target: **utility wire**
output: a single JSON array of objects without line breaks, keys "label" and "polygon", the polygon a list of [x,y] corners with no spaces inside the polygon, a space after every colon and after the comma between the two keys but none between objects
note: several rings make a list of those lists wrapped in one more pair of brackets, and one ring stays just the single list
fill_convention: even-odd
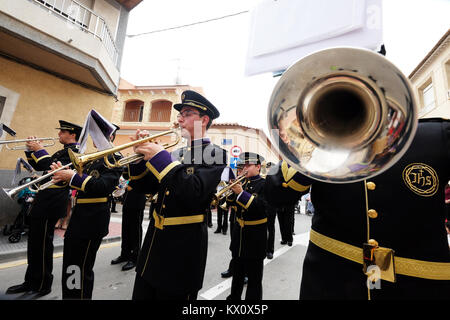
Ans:
[{"label": "utility wire", "polygon": [[177,29],[191,26],[205,23],[223,19],[239,15],[244,13],[248,13],[250,11],[248,10],[244,11],[243,11],[231,14],[224,16],[196,22],[188,24],[172,27],[161,29],[145,32],[136,34],[128,35],[126,36],[130,38],[145,35],[162,32]]}]

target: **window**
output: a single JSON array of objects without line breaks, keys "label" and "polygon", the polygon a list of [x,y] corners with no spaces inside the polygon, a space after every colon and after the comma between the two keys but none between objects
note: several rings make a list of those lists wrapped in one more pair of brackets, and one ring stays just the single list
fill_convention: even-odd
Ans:
[{"label": "window", "polygon": [[170,122],[171,111],[172,107],[172,103],[169,101],[162,100],[164,101],[157,101],[152,103],[151,111],[150,116],[150,122]]},{"label": "window", "polygon": [[423,107],[422,112],[426,112],[434,108],[435,106],[435,99],[433,87],[433,83],[432,82],[425,86],[425,87],[422,91]]},{"label": "window", "polygon": [[139,100],[133,100],[135,101],[130,101],[126,103],[124,112],[123,121],[126,122],[141,122],[143,117],[143,108],[144,102]]},{"label": "window", "polygon": [[222,139],[222,145],[231,145],[232,143],[232,139]]}]

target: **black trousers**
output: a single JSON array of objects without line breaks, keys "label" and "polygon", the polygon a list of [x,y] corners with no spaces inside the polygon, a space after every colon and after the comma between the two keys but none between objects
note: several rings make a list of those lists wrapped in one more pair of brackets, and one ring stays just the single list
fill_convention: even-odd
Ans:
[{"label": "black trousers", "polygon": [[275,230],[275,220],[276,212],[274,208],[273,211],[267,212],[267,219],[268,217],[267,226],[268,233],[267,242],[267,252],[274,253]]},{"label": "black trousers", "polygon": [[207,215],[206,219],[207,217],[207,225],[208,227],[212,227],[213,226],[212,219],[212,214],[210,206],[208,209],[207,207],[206,217]]},{"label": "black trousers", "polygon": [[25,276],[25,281],[31,290],[42,290],[51,289],[53,278],[52,272],[53,268],[53,254],[54,248],[53,244],[54,232],[54,228],[58,218],[53,218],[35,217],[31,216],[30,223],[30,227],[28,235],[27,248],[27,256],[28,264]]},{"label": "black trousers", "polygon": [[232,260],[233,264],[233,276],[231,290],[231,294],[227,298],[227,300],[234,300],[234,301],[242,299],[242,295],[244,283],[244,277],[247,276],[248,278],[247,288],[245,296],[245,300],[262,300],[262,290],[263,268],[263,258],[259,259],[250,259],[238,257],[234,257]]},{"label": "black trousers", "polygon": [[66,237],[64,240],[64,250],[62,276],[62,299],[91,299],[94,283],[94,273],[93,268],[95,263],[96,255],[101,243],[102,238],[92,239],[70,238]]},{"label": "black trousers", "polygon": [[282,241],[288,242],[292,242],[293,241],[293,237],[294,215],[294,206],[285,206],[287,207],[278,208],[277,211],[278,219],[280,227],[280,231],[282,239]]},{"label": "black trousers", "polygon": [[136,276],[132,296],[132,300],[159,300],[182,301],[193,301],[197,300],[198,291],[196,291],[189,293],[168,292],[161,289],[152,287],[148,282],[137,273]]},{"label": "black trousers", "polygon": [[[121,233],[122,237],[121,248],[121,256],[131,261],[137,262],[137,258],[139,253],[142,241],[142,224],[144,212],[146,195],[144,194],[139,194],[134,197],[125,200],[122,212],[122,226]],[[127,202],[131,200],[139,202],[130,206]],[[137,206],[138,203],[142,205]]]},{"label": "black trousers", "polygon": [[228,229],[228,210],[223,210],[219,205],[217,208],[217,231],[220,231],[226,233]]}]

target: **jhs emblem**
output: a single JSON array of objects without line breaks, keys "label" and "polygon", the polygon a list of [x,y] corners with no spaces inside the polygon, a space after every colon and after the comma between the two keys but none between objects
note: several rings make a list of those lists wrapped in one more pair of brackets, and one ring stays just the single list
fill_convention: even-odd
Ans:
[{"label": "jhs emblem", "polygon": [[186,174],[190,175],[194,174],[194,167],[188,167],[186,170]]},{"label": "jhs emblem", "polygon": [[431,167],[425,164],[419,163],[412,163],[407,166],[403,171],[403,179],[408,188],[418,195],[427,197],[432,196],[436,193],[438,189],[439,183],[438,177],[436,171]]}]

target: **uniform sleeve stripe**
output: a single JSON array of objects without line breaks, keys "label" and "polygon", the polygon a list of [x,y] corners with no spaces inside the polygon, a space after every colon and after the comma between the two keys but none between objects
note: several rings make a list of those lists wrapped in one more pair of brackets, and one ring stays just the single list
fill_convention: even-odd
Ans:
[{"label": "uniform sleeve stripe", "polygon": [[47,152],[46,150],[42,149],[32,153],[31,156],[34,160],[36,163],[41,160],[45,158],[50,158],[50,156]]},{"label": "uniform sleeve stripe", "polygon": [[245,191],[244,190],[240,197],[236,200],[237,203],[243,207],[243,208],[248,209],[255,197],[255,196]]},{"label": "uniform sleeve stripe", "polygon": [[82,174],[84,175],[80,177],[78,174],[75,174],[72,179],[70,183],[70,186],[78,190],[85,191],[85,187],[87,182],[93,177],[86,174]]},{"label": "uniform sleeve stripe", "polygon": [[168,172],[178,165],[181,164],[179,161],[176,161],[172,162],[165,167],[161,172],[158,172],[155,167],[154,168],[149,160],[146,165],[147,165],[148,169],[153,173],[158,180],[159,181],[161,181]]}]

